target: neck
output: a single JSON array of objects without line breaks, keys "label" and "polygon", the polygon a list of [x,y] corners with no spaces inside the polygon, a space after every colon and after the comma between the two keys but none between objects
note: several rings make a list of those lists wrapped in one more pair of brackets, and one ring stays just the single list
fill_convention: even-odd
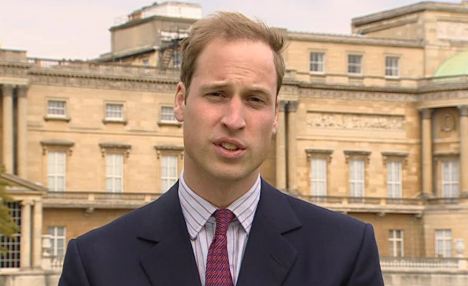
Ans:
[{"label": "neck", "polygon": [[237,180],[228,180],[216,178],[204,178],[200,176],[195,176],[189,172],[184,171],[184,180],[189,188],[198,195],[218,208],[226,208],[243,195],[254,185],[258,177],[259,173],[255,172],[248,177]]}]

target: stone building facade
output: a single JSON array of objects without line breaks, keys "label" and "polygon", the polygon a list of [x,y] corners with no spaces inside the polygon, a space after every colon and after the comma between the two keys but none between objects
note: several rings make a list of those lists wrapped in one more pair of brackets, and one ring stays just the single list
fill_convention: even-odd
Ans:
[{"label": "stone building facade", "polygon": [[[468,31],[468,2],[456,3],[424,2],[353,19],[351,35],[331,35],[283,30],[289,43],[284,53],[287,71],[279,97],[279,127],[269,156],[262,168],[263,177],[281,190],[321,206],[345,213],[373,224],[381,256],[386,285],[466,285],[468,278],[468,223]],[[175,182],[183,164],[182,126],[173,119],[172,106],[180,62],[179,43],[198,16],[199,5],[170,3],[154,5],[133,12],[125,22],[111,28],[112,50],[92,61],[59,61],[30,58],[22,51],[0,50],[0,160],[6,168],[4,179],[11,183],[9,191],[17,203],[14,207],[21,222],[20,238],[12,242],[4,239],[0,242],[16,249],[16,255],[0,257],[0,276],[7,285],[52,285],[56,282],[67,241],[153,200]],[[184,5],[187,13],[171,14],[171,5]]]}]

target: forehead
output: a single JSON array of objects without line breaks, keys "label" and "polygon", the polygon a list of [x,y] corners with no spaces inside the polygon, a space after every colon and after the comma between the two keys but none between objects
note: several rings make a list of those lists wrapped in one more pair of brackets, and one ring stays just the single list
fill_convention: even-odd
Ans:
[{"label": "forehead", "polygon": [[274,63],[274,58],[272,49],[262,41],[245,39],[236,39],[232,40],[220,38],[216,38],[208,43],[198,56],[195,66],[193,77],[208,76],[221,77],[226,73],[232,76],[237,74],[250,73],[255,77],[259,76],[272,79],[276,85],[276,71]]}]

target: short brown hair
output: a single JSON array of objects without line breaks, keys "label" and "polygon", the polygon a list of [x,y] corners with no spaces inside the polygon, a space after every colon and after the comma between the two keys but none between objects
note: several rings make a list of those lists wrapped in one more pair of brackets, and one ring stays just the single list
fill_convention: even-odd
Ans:
[{"label": "short brown hair", "polygon": [[196,67],[197,59],[203,50],[211,40],[222,38],[228,40],[246,39],[262,41],[270,47],[273,53],[275,66],[277,77],[277,93],[279,93],[285,71],[285,65],[281,53],[284,46],[284,36],[277,30],[272,29],[259,21],[254,21],[239,13],[227,12],[219,12],[198,21],[192,26],[188,37],[183,40],[182,45],[182,59],[180,79],[188,90]]}]

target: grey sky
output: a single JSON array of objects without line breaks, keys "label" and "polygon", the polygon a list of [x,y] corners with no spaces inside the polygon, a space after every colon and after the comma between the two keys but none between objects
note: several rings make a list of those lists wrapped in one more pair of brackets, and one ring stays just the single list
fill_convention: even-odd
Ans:
[{"label": "grey sky", "polygon": [[[110,33],[108,29],[113,26],[116,18],[125,16],[132,11],[151,4],[156,0],[102,0],[98,1],[84,0],[77,1],[55,0],[0,0],[0,48],[27,50],[30,57],[80,59],[93,58],[110,50]],[[271,25],[297,31],[350,34],[350,24],[352,18],[401,6],[421,2],[416,0],[282,0],[231,1],[225,0],[186,0],[186,2],[193,2],[201,4],[204,15],[220,10],[238,11],[262,20]],[[459,2],[462,0],[443,0],[442,2]]]}]

